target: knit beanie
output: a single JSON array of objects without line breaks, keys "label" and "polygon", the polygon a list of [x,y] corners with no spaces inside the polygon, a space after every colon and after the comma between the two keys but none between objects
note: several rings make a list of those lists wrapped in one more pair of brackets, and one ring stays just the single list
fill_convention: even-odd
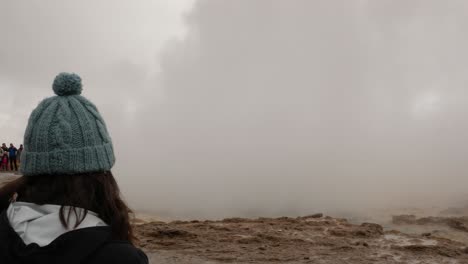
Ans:
[{"label": "knit beanie", "polygon": [[31,114],[24,137],[24,149],[21,158],[22,163],[20,169],[24,176],[45,175],[81,174],[91,172],[100,172],[109,171],[115,163],[112,141],[110,137],[104,121],[94,104],[81,95],[82,89],[81,77],[73,73],[61,73],[54,79],[53,88],[56,95],[43,100]]}]

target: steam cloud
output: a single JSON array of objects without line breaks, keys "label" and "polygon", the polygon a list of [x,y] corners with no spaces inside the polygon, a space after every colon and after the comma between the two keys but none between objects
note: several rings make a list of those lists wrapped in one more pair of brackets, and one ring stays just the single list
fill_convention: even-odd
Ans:
[{"label": "steam cloud", "polygon": [[[120,64],[109,60],[116,54],[111,51],[103,57],[111,64],[100,64],[102,75],[97,75],[87,62],[78,64],[91,76],[91,84],[102,87],[93,94],[107,118],[119,153],[116,174],[126,195],[136,209],[173,217],[209,217],[299,214],[321,211],[339,211],[370,207],[448,204],[464,198],[468,181],[466,165],[468,160],[467,119],[467,81],[468,3],[464,1],[378,1],[238,0],[234,1],[198,0],[185,17],[185,33],[167,42],[157,57],[155,65],[142,59],[132,63],[126,61],[134,55],[130,51]],[[0,62],[0,80],[23,79],[22,67],[10,69],[11,59],[4,63]],[[119,42],[108,43],[107,38],[95,36],[97,40],[83,45],[121,48]],[[68,47],[67,43],[58,43],[58,47],[77,50],[76,54],[62,53],[59,58],[80,58],[80,47]],[[134,37],[146,20],[130,25],[125,32]],[[124,42],[129,51],[138,48],[137,42]],[[8,49],[0,49],[0,58],[9,57]],[[49,58],[37,58],[41,63],[47,65]],[[125,26],[105,25],[106,30]],[[58,63],[48,73],[60,66],[74,66]],[[41,73],[35,79],[49,78]],[[111,90],[115,97],[119,102],[112,101]],[[82,26],[89,30],[95,24]],[[143,50],[157,50],[146,46]]]}]

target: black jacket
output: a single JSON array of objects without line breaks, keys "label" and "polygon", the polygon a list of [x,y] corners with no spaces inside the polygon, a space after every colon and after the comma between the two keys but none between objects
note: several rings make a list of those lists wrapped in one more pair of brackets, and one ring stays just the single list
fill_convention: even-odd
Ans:
[{"label": "black jacket", "polygon": [[5,212],[0,215],[0,264],[108,264],[148,264],[148,257],[140,250],[136,248],[128,242],[124,241],[111,240],[111,232],[109,227],[95,227],[85,228],[69,232],[64,234],[45,247],[40,247],[36,244],[25,245],[23,241],[11,227]]}]

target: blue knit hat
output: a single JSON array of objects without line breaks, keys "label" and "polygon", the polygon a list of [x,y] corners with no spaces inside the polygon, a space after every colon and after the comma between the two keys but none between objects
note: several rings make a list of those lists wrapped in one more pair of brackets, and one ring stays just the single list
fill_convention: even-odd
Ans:
[{"label": "blue knit hat", "polygon": [[115,162],[112,142],[105,124],[95,105],[81,95],[82,89],[81,79],[77,74],[61,73],[54,79],[53,88],[56,95],[42,101],[30,116],[24,139],[24,149],[21,159],[21,171],[24,176],[43,175],[77,174],[91,172],[100,172],[109,171],[113,166]]}]

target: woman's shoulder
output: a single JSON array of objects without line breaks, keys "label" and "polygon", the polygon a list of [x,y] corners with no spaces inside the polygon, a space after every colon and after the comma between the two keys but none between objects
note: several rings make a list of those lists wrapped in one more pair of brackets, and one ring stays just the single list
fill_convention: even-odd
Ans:
[{"label": "woman's shoulder", "polygon": [[145,253],[131,244],[127,241],[111,240],[105,244],[95,252],[89,260],[90,260],[89,264],[113,263],[114,264],[148,264],[148,259]]}]

